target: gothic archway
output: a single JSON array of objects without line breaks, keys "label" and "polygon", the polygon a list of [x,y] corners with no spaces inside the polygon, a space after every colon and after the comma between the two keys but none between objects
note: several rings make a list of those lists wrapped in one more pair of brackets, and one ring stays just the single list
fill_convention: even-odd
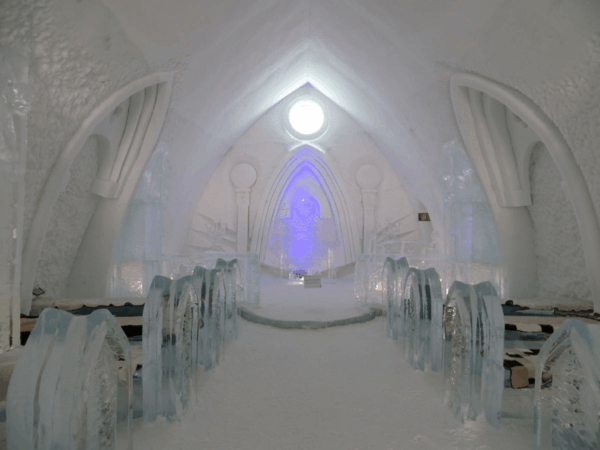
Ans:
[{"label": "gothic archway", "polygon": [[294,152],[274,173],[269,181],[263,194],[255,220],[253,230],[251,251],[256,252],[259,256],[260,261],[264,263],[270,238],[276,225],[278,212],[286,194],[288,188],[298,174],[304,170],[309,170],[320,185],[331,209],[331,215],[335,222],[343,264],[349,264],[355,260],[360,247],[358,229],[347,192],[338,175],[328,163],[325,155],[307,144],[298,148]]}]

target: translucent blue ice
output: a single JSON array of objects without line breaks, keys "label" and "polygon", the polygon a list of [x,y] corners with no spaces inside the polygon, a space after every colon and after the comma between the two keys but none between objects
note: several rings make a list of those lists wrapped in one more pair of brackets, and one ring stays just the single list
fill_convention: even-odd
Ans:
[{"label": "translucent blue ice", "polygon": [[496,296],[496,289],[488,282],[471,285],[455,281],[450,288],[444,308],[444,317],[443,321],[444,331],[445,401],[454,414],[464,419],[475,420],[480,413],[484,412],[489,423],[495,426],[499,426],[503,384],[504,319],[500,301]]},{"label": "translucent blue ice", "polygon": [[[42,312],[28,340],[23,353],[13,371],[7,394],[7,442],[9,450],[33,449],[40,450],[65,449],[69,450],[90,449],[104,450],[115,449],[132,449],[132,437],[130,428],[132,416],[132,371],[128,339],[115,319],[107,310],[96,311],[87,316],[78,317],[64,311],[49,308]],[[119,410],[124,417],[118,426],[126,428],[119,435],[125,437],[121,442],[117,441],[117,423]],[[118,398],[116,393],[120,390],[125,394]]]},{"label": "translucent blue ice", "polygon": [[536,436],[536,450],[549,448],[560,449],[596,450],[600,448],[600,425],[599,421],[600,401],[600,327],[584,323],[575,319],[569,319],[545,342],[540,352],[536,371],[535,390],[534,429]]}]

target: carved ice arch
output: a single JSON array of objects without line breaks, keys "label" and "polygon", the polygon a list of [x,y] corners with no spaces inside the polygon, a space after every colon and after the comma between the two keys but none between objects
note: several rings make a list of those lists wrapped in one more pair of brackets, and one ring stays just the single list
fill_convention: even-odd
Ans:
[{"label": "carved ice arch", "polygon": [[344,265],[355,261],[360,248],[360,241],[356,222],[350,198],[340,177],[321,152],[308,145],[304,145],[297,148],[290,157],[281,164],[271,177],[263,193],[255,219],[251,244],[251,251],[257,253],[261,262],[264,262],[269,238],[277,217],[277,211],[288,187],[297,173],[305,167],[309,167],[318,178],[331,206],[344,252]]},{"label": "carved ice arch", "polygon": [[133,107],[129,109],[125,132],[118,149],[105,149],[99,160],[99,171],[91,191],[103,197],[89,224],[72,269],[70,278],[80,280],[70,293],[84,297],[105,296],[112,255],[126,210],[138,180],[155,146],[164,121],[170,97],[173,74],[164,72],[150,75],[131,82],[114,93],[101,103],[84,121],[62,151],[51,172],[35,213],[23,252],[21,291],[21,313],[28,314],[31,307],[32,291],[38,264],[54,205],[69,179],[71,165],[96,127],[128,98]]},{"label": "carved ice arch", "polygon": [[[515,298],[534,297],[538,291],[532,280],[536,279],[536,260],[534,252],[533,226],[526,207],[531,204],[531,194],[529,188],[529,162],[532,150],[540,142],[547,148],[562,177],[576,217],[581,237],[590,289],[595,302],[595,310],[600,310],[600,280],[597,275],[600,271],[600,226],[591,196],[582,173],[569,146],[556,126],[533,101],[514,89],[478,75],[459,73],[451,77],[451,91],[454,110],[466,148],[482,183],[494,218],[501,247],[505,284],[505,295]],[[526,124],[537,137],[518,151],[512,144],[508,120],[513,119],[511,113]]]}]

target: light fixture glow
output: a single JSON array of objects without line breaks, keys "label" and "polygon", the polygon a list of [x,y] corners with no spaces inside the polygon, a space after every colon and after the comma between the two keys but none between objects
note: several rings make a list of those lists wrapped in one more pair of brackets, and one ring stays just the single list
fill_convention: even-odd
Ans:
[{"label": "light fixture glow", "polygon": [[323,125],[325,119],[323,109],[316,102],[309,100],[300,100],[292,106],[289,112],[289,121],[294,130],[303,135],[310,135],[320,130]]}]

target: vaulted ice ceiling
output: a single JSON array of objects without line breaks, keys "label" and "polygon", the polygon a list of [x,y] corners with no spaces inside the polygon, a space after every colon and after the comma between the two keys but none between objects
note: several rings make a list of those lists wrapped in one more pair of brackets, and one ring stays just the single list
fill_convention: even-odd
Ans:
[{"label": "vaulted ice ceiling", "polygon": [[[171,138],[185,145],[177,149],[176,169],[183,173],[175,192],[189,192],[191,179],[203,179],[222,155],[251,124],[271,106],[298,87],[309,82],[343,108],[372,136],[410,192],[424,203],[434,216],[439,215],[442,199],[440,188],[445,161],[439,156],[443,143],[458,136],[449,95],[449,75],[459,70],[475,71],[513,86],[531,96],[543,105],[556,90],[568,89],[572,67],[590,55],[586,44],[598,29],[599,7],[592,2],[541,0],[527,2],[466,0],[441,2],[429,0],[388,1],[317,0],[281,1],[274,0],[201,2],[190,0],[162,1],[132,0],[105,0],[128,34],[151,65],[161,65],[168,61],[183,61],[185,66],[176,85],[171,120],[187,121],[187,127],[178,126],[176,130],[188,136]],[[186,228],[183,218],[179,230]]]}]

